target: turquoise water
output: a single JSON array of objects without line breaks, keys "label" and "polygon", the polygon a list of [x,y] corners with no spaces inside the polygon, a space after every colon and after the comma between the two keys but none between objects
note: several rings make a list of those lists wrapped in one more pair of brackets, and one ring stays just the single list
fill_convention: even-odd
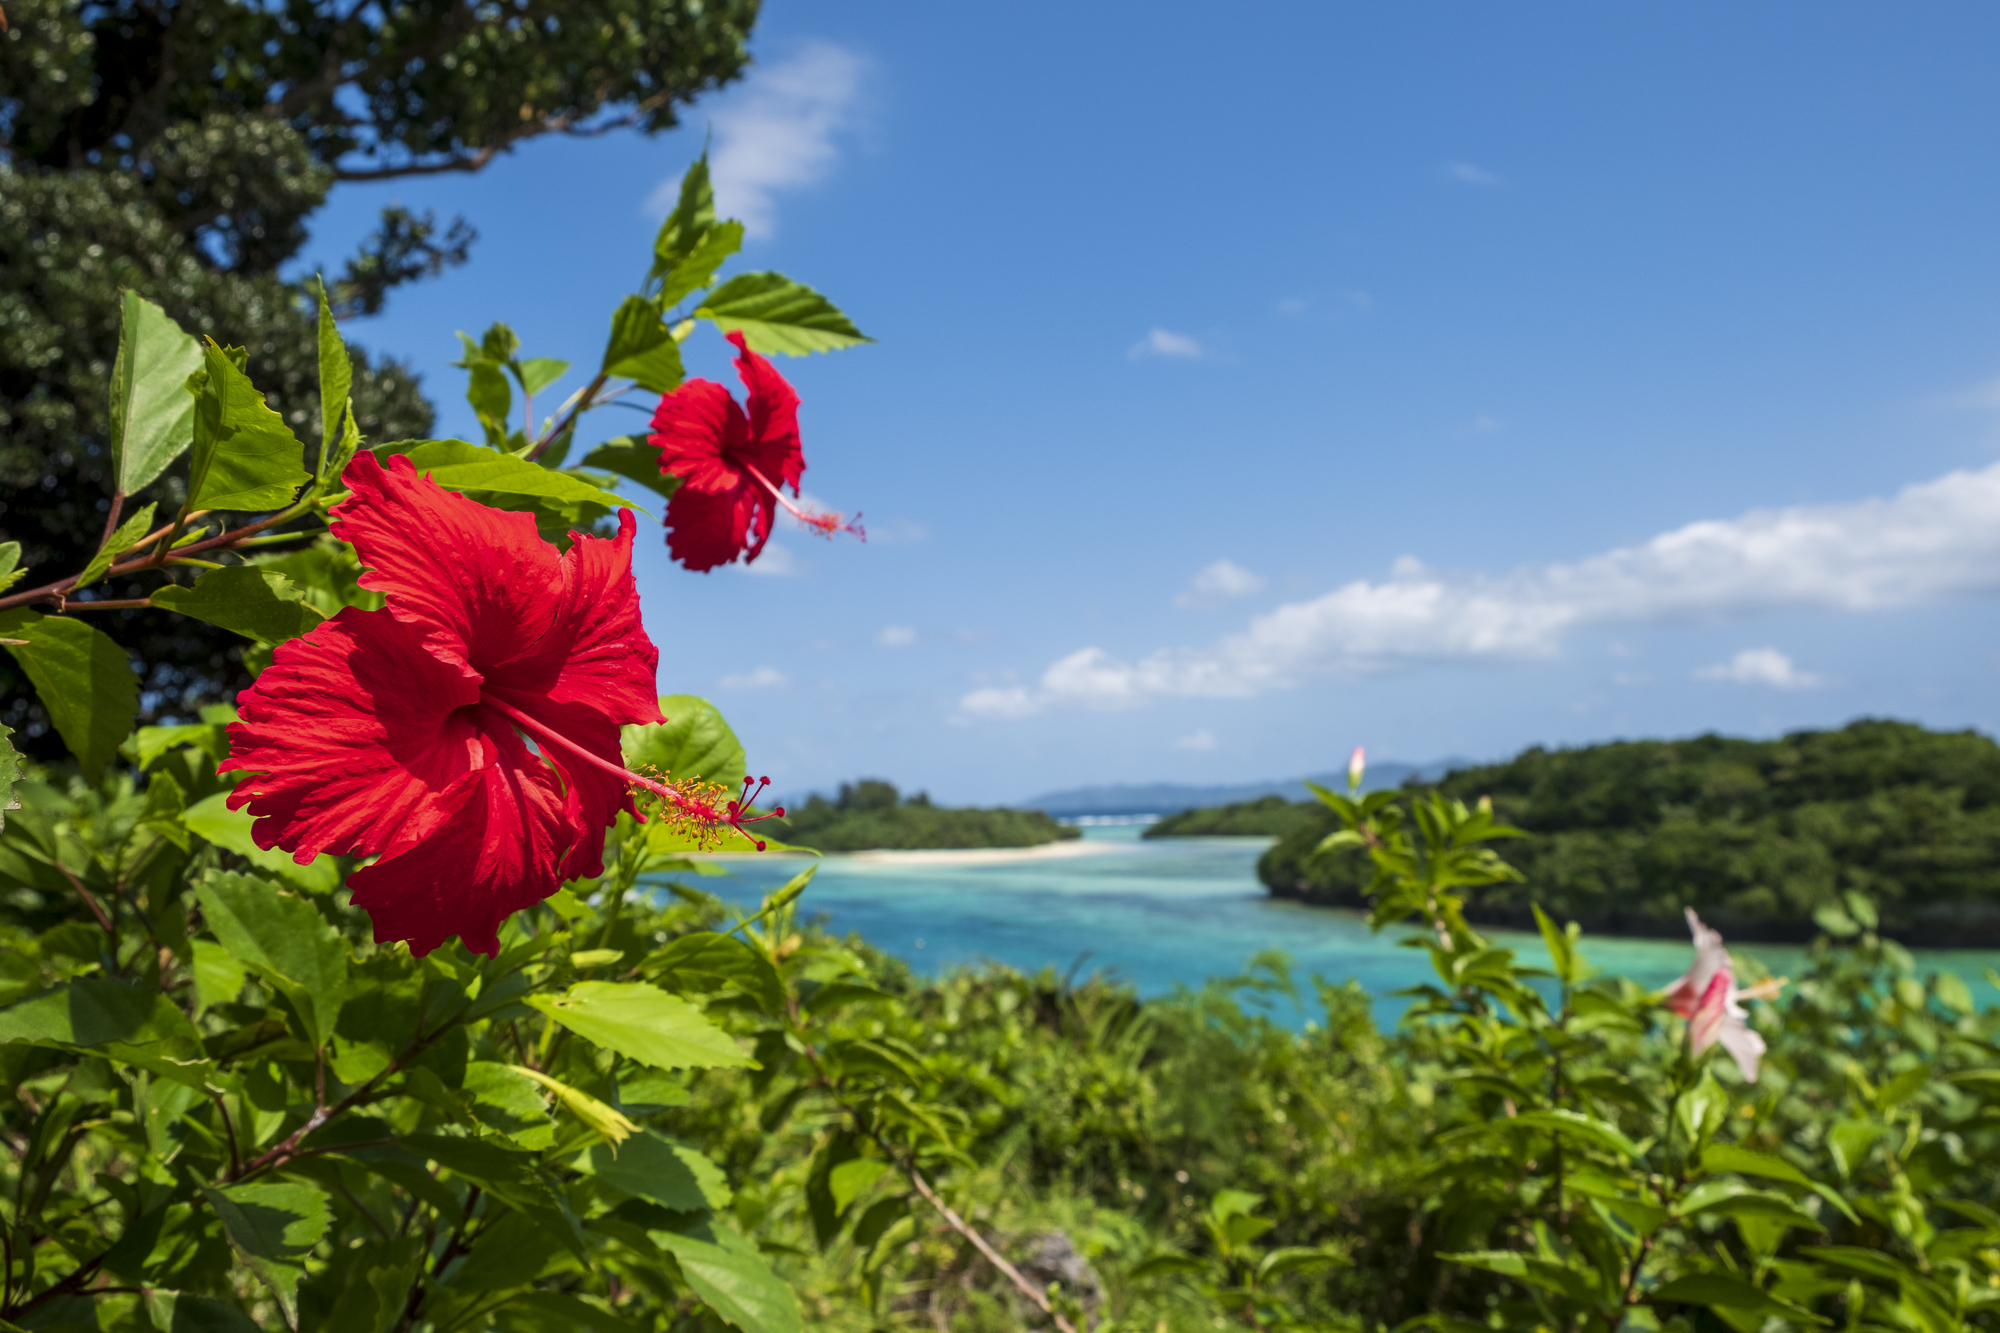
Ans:
[{"label": "turquoise water", "polygon": [[[1302,985],[1314,973],[1335,981],[1354,979],[1378,999],[1378,1017],[1391,1021],[1404,1007],[1389,992],[1436,978],[1426,953],[1398,946],[1403,929],[1372,935],[1359,914],[1271,900],[1253,870],[1268,840],[1239,838],[1139,840],[1137,825],[1086,828],[1086,841],[1115,844],[1097,855],[984,865],[900,865],[827,856],[802,901],[802,911],[904,959],[925,975],[991,960],[1028,972],[1106,973],[1151,996],[1242,972],[1252,956],[1274,949],[1287,954]],[[1592,966],[1657,988],[1674,980],[1688,964],[1690,946],[1684,941],[1585,937],[1584,952]],[[810,857],[724,857],[728,876],[701,879],[699,886],[747,909],[812,861]],[[2000,995],[1981,984],[1984,969],[2000,963],[2000,952],[1925,951],[1925,966],[1951,969],[1993,1003]],[[1800,972],[1800,947],[1751,945],[1740,949],[1780,974]],[[1539,935],[1490,930],[1494,943],[1517,950],[1524,963],[1547,963]],[[1318,1011],[1310,1000],[1296,1013],[1283,1001],[1272,1017],[1298,1024]]]}]

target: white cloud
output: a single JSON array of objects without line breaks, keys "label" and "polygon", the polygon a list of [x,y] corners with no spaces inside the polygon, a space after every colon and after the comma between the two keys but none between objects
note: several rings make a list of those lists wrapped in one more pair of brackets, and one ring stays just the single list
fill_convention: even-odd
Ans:
[{"label": "white cloud", "polygon": [[1212,607],[1232,599],[1250,595],[1262,590],[1265,585],[1265,579],[1225,558],[1205,567],[1196,574],[1186,590],[1176,596],[1175,604],[1184,607]]},{"label": "white cloud", "polygon": [[1128,350],[1128,359],[1135,360],[1151,358],[1201,359],[1208,354],[1202,344],[1190,336],[1155,327],[1139,342]]},{"label": "white cloud", "polygon": [[1790,609],[1873,610],[2000,592],[2000,464],[1909,486],[1892,498],[1752,511],[1733,519],[1696,522],[1638,544],[1572,562],[1527,567],[1502,576],[1440,573],[1406,556],[1379,582],[1358,580],[1314,599],[1280,606],[1205,649],[1163,649],[1130,664],[1090,646],[1051,664],[1033,690],[977,691],[960,701],[967,716],[1018,717],[1053,706],[1128,707],[1167,697],[1246,697],[1328,673],[1358,674],[1440,662],[1516,661],[1554,658],[1570,631],[1590,626],[1731,619]]},{"label": "white cloud", "polygon": [[1214,733],[1206,729],[1202,729],[1188,735],[1178,738],[1175,742],[1176,748],[1199,752],[1213,751],[1218,744]]},{"label": "white cloud", "polygon": [[1448,163],[1444,168],[1444,173],[1447,178],[1461,183],[1483,186],[1492,186],[1500,184],[1500,177],[1495,173],[1485,168],[1463,161]]},{"label": "white cloud", "polygon": [[753,690],[785,688],[790,683],[787,674],[767,666],[760,666],[747,673],[721,676],[719,683],[722,688],[730,690]]},{"label": "white cloud", "polygon": [[899,648],[912,646],[917,641],[917,633],[914,628],[905,626],[888,626],[879,631],[875,640],[882,647]]},{"label": "white cloud", "polygon": [[1774,688],[1791,690],[1816,688],[1826,683],[1822,677],[1799,670],[1787,655],[1773,648],[1757,648],[1740,651],[1729,662],[1701,669],[1694,673],[1698,679],[1767,686]]},{"label": "white cloud", "polygon": [[751,575],[770,577],[787,577],[802,574],[805,566],[789,548],[772,541],[767,543],[757,559],[747,564],[738,563],[727,567]]},{"label": "white cloud", "polygon": [[[714,142],[710,162],[718,215],[742,220],[749,237],[769,237],[776,230],[777,192],[815,185],[829,176],[839,157],[838,137],[852,125],[867,62],[855,52],[826,41],[814,41],[787,59],[755,68],[739,89],[727,94],[712,116]],[[665,216],[677,199],[678,181],[668,181],[657,190],[650,205],[656,215]]]}]

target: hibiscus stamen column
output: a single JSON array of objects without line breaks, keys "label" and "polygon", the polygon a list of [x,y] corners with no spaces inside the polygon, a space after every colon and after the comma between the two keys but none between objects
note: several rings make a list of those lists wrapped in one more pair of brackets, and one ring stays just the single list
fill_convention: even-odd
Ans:
[{"label": "hibiscus stamen column", "polygon": [[846,531],[866,542],[865,530],[860,523],[861,514],[857,513],[851,520],[836,512],[809,510],[793,502],[753,465],[746,464],[744,470],[770,493],[778,504],[807,527],[820,535],[831,538],[836,531]]},{"label": "hibiscus stamen column", "polygon": [[[743,817],[752,796],[749,779],[745,779],[745,791],[740,799],[728,801],[721,809],[670,784],[663,783],[607,761],[520,710],[487,695],[481,702],[503,715],[535,739],[554,745],[565,753],[660,798],[690,822],[706,830],[728,826],[752,841],[760,852],[768,846],[745,830],[743,825],[785,815],[783,806],[763,815]],[[768,778],[761,778],[755,792],[759,793],[769,784]]]}]

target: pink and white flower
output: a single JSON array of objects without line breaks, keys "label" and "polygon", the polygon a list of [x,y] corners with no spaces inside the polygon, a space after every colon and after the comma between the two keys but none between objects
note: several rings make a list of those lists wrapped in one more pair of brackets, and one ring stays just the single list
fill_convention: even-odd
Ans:
[{"label": "pink and white flower", "polygon": [[1733,1057],[1747,1082],[1756,1081],[1760,1061],[1767,1048],[1761,1036],[1749,1026],[1742,999],[1774,999],[1785,981],[1773,978],[1744,989],[1734,984],[1732,966],[1719,933],[1705,925],[1691,908],[1686,913],[1696,954],[1687,972],[1663,993],[1665,1006],[1689,1021],[1692,1050],[1697,1056],[1718,1043]]}]

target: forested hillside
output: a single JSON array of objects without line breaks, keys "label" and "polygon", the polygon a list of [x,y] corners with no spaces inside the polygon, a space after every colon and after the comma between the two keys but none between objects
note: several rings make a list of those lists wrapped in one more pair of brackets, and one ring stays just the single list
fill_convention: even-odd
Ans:
[{"label": "forested hillside", "polygon": [[[1473,896],[1473,919],[1528,924],[1530,901],[1598,930],[1667,935],[1683,933],[1682,910],[1689,905],[1736,937],[1806,938],[1814,911],[1852,888],[1879,902],[1886,932],[1909,941],[1940,944],[2000,944],[2000,744],[1975,732],[1940,733],[1897,721],[1863,720],[1837,731],[1800,732],[1769,742],[1708,735],[1679,741],[1626,742],[1563,750],[1530,749],[1506,764],[1459,769],[1439,789],[1468,802],[1490,795],[1499,818],[1537,836],[1497,846],[1526,882],[1489,885]],[[1360,905],[1369,874],[1365,860],[1349,852],[1313,859],[1311,851],[1337,825],[1324,807],[1262,858],[1259,877],[1277,895],[1338,905]]]},{"label": "forested hillside", "polygon": [[1061,824],[1043,812],[1002,808],[950,808],[934,806],[923,792],[904,799],[892,783],[867,779],[843,785],[834,800],[815,794],[772,826],[783,840],[822,851],[853,851],[875,849],[935,849],[1033,846],[1080,836],[1078,828]]}]

